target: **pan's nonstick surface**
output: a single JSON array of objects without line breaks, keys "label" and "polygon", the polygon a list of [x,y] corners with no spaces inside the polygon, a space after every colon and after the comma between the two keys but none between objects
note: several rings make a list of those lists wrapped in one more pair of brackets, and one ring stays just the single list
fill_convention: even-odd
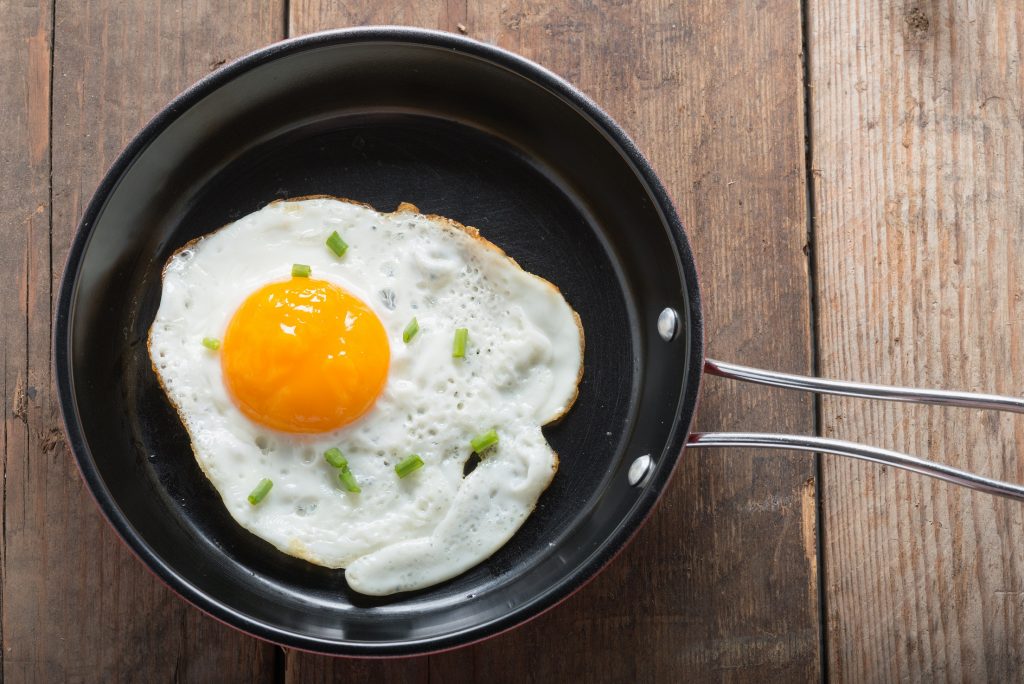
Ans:
[{"label": "pan's nonstick surface", "polygon": [[[173,588],[205,610],[251,633],[288,645],[333,653],[376,655],[424,652],[466,643],[520,623],[571,593],[608,561],[646,516],[671,473],[693,414],[702,354],[699,303],[691,254],[674,211],[645,161],[609,119],[571,87],[537,66],[497,49],[445,34],[401,29],[362,29],[320,34],[271,46],[217,72],[174,101],[130,145],[98,189],[72,249],[59,300],[55,347],[58,381],[69,437],[90,489],[121,536]],[[349,591],[343,574],[285,556],[235,524],[197,466],[183,428],[157,384],[146,350],[146,334],[160,302],[160,268],[176,247],[277,199],[311,194],[337,194],[390,212],[401,200],[479,228],[528,270],[555,282],[582,317],[586,336],[585,371],[578,402],[561,423],[544,430],[562,459],[559,472],[534,513],[510,542],[487,562],[446,583],[414,593],[372,599]],[[658,313],[670,305],[683,317],[682,333],[666,344],[654,330]],[[634,458],[651,453],[656,467],[638,487],[629,485],[626,474]]]}]

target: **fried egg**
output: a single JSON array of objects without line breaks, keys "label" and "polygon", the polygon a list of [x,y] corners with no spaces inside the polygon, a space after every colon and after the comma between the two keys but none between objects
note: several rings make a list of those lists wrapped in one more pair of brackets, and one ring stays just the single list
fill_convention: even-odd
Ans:
[{"label": "fried egg", "polygon": [[540,430],[571,408],[582,373],[583,331],[577,314],[554,285],[525,271],[474,229],[437,216],[426,216],[407,203],[389,215],[347,200],[316,197],[272,203],[178,250],[164,267],[161,304],[150,331],[149,351],[157,377],[188,432],[196,460],[238,524],[283,552],[329,568],[344,568],[347,582],[357,592],[378,596],[422,588],[450,579],[484,560],[506,543],[526,519],[555,474],[559,460]]}]

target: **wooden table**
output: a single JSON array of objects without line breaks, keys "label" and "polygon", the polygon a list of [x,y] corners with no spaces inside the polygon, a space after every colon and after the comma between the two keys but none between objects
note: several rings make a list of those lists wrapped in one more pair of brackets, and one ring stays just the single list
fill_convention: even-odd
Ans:
[{"label": "wooden table", "polygon": [[[710,355],[741,363],[869,381],[1024,394],[1024,5],[1018,0],[805,0],[611,1],[289,0],[172,3],[141,0],[0,0],[0,227],[0,328],[3,398],[2,666],[9,681],[322,681],[348,677],[378,681],[677,681],[683,678],[742,680],[1014,680],[1024,673],[1024,507],[901,472],[835,458],[753,451],[688,452],[654,518],[608,570],[562,606],[520,629],[456,653],[392,661],[337,660],[284,651],[234,632],[185,604],[151,576],[115,538],[86,493],[62,437],[52,385],[49,345],[53,301],[65,254],[83,208],[110,161],[151,115],[191,82],[242,53],[288,36],[353,24],[400,23],[455,31],[520,52],[577,83],[626,128],[653,162],[688,225],[703,275]],[[1024,421],[1004,416],[802,396],[710,379],[704,391],[697,427],[819,433],[906,450],[1006,478],[1024,479]]]}]

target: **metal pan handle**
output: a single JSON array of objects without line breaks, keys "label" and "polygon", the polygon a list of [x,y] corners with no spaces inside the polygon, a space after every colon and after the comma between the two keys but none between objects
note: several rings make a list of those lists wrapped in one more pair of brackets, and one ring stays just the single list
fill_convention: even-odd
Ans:
[{"label": "metal pan handle", "polygon": [[[775,449],[793,449],[840,455],[897,467],[984,492],[1024,501],[1024,486],[996,480],[902,453],[841,440],[817,437],[764,433],[691,433],[687,445],[697,447],[735,447],[750,446]],[[829,394],[913,403],[987,409],[1024,413],[1024,399],[997,395],[876,385],[817,378],[769,371],[706,359],[704,369],[707,374],[758,384]]]}]

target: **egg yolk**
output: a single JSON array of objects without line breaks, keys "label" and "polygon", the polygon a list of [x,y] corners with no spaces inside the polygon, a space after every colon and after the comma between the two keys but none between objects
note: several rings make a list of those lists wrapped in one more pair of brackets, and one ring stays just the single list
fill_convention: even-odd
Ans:
[{"label": "egg yolk", "polygon": [[381,321],[365,303],[336,284],[310,278],[294,277],[289,281],[270,283],[250,295],[237,310],[228,325],[221,347],[221,363],[226,386],[235,404],[248,418],[273,429],[294,433],[314,433],[332,430],[350,423],[369,410],[385,385],[389,363],[389,344]]}]

